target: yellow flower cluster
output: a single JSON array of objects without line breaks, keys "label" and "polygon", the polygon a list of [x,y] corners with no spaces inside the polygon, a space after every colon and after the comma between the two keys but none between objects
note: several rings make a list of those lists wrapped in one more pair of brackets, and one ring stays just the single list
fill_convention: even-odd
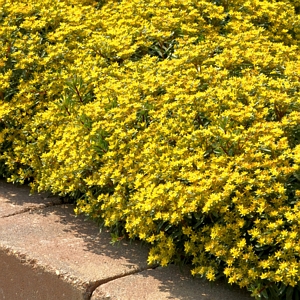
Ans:
[{"label": "yellow flower cluster", "polygon": [[124,0],[120,1],[64,0],[23,1],[0,0],[0,165],[0,175],[9,176],[9,180],[21,182],[30,181],[33,190],[47,190],[57,194],[78,197],[76,212],[102,221],[113,229],[122,226],[130,238],[138,238],[154,245],[149,254],[149,263],[165,264],[184,258],[191,260],[194,266],[193,274],[205,276],[211,281],[223,272],[230,282],[245,286],[257,297],[266,285],[272,282],[294,287],[300,282],[300,201],[300,16],[300,1],[246,0]]}]

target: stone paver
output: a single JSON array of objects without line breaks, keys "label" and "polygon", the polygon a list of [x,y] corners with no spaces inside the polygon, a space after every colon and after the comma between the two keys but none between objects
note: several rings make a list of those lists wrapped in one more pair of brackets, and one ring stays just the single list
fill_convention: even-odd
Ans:
[{"label": "stone paver", "polygon": [[205,280],[198,278],[192,278],[190,271],[187,267],[181,270],[177,266],[171,265],[165,268],[160,267],[152,270],[147,270],[115,280],[100,286],[95,290],[92,296],[91,300],[131,300],[135,299],[142,300],[151,300],[155,299],[164,300],[170,299],[193,300],[246,300],[253,299],[247,291],[239,289],[238,287],[232,287],[226,284],[222,281],[211,283]]},{"label": "stone paver", "polygon": [[70,284],[67,284],[63,281],[55,274],[47,272],[41,268],[22,262],[21,264],[20,258],[0,250],[0,299],[15,300],[82,300],[83,298],[82,291]]},{"label": "stone paver", "polygon": [[28,187],[15,184],[8,184],[2,179],[0,179],[0,218],[5,217],[24,212],[34,209],[53,205],[58,204],[62,201],[56,197],[48,197],[44,194],[36,194],[29,197],[29,189]]},{"label": "stone paver", "polygon": [[[42,270],[47,276],[59,278],[69,290],[74,290],[73,287],[82,294],[82,299],[87,299],[94,288],[101,283],[117,277],[143,270],[147,268],[147,255],[148,251],[146,247],[141,247],[140,244],[123,241],[114,246],[110,244],[111,238],[110,234],[105,231],[100,233],[96,223],[85,221],[83,217],[75,217],[73,211],[75,206],[69,205],[57,205],[42,208],[31,211],[15,214],[8,217],[0,217],[0,253],[2,257],[8,255],[18,259],[25,266],[31,266],[31,269]],[[6,277],[2,271],[0,279],[0,294],[8,295],[5,299],[12,299],[12,291],[8,284],[2,284]],[[25,207],[31,198],[18,189],[15,196],[11,190],[13,197],[24,200]],[[11,263],[12,258],[2,259],[2,267],[0,264],[0,270]],[[0,207],[6,208],[10,200],[6,201],[0,201]],[[7,194],[0,190],[1,199],[5,198]],[[18,211],[22,211],[22,205],[18,205]],[[48,299],[57,299],[50,294]],[[15,299],[24,299],[18,294]],[[25,282],[21,289],[26,289]],[[44,284],[48,282],[45,277]],[[43,299],[39,297],[30,299]]]}]

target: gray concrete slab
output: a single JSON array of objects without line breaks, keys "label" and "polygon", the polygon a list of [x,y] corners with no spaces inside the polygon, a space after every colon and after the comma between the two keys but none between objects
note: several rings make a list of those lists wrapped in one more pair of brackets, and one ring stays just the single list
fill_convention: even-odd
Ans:
[{"label": "gray concrete slab", "polygon": [[[8,252],[16,257],[22,257],[21,261],[27,265],[44,270],[47,273],[54,275],[67,284],[73,286],[79,291],[81,291],[83,299],[87,299],[88,295],[98,284],[126,274],[130,274],[147,268],[147,256],[148,250],[137,243],[131,243],[123,241],[114,246],[110,244],[111,238],[110,234],[106,232],[99,233],[99,230],[95,223],[88,222],[84,221],[82,217],[75,217],[73,211],[74,207],[71,205],[64,205],[60,206],[55,206],[11,216],[4,218],[0,218],[0,251],[4,252]],[[0,289],[6,288],[6,284],[0,282]],[[6,291],[7,299],[10,299],[10,291]],[[45,280],[43,284],[48,284]],[[21,288],[25,289],[26,285]]]},{"label": "gray concrete slab", "polygon": [[58,197],[49,197],[44,193],[39,194],[35,194],[29,197],[30,190],[27,186],[23,186],[16,184],[12,184],[6,183],[4,179],[0,179],[0,218],[10,216],[16,214],[21,213],[35,209],[58,204],[62,202]]},{"label": "gray concrete slab", "polygon": [[190,274],[190,270],[187,266],[181,271],[178,266],[171,265],[162,269],[161,267],[151,270],[146,270],[136,274],[131,275],[111,281],[98,287],[94,292],[91,299],[94,300],[151,300],[155,299],[164,300],[170,299],[191,300],[246,300],[253,299],[247,291],[234,286],[227,285],[224,281],[211,282],[198,278],[193,278]]}]

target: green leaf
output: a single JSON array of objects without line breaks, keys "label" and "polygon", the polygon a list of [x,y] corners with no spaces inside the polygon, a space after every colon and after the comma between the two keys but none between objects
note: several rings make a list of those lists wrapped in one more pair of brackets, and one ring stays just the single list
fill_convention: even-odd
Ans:
[{"label": "green leaf", "polygon": [[284,286],[283,282],[279,290],[279,295],[283,295],[287,287],[286,286],[285,284]]},{"label": "green leaf", "polygon": [[294,300],[293,297],[294,287],[290,286],[289,285],[286,291],[286,300]]},{"label": "green leaf", "polygon": [[261,292],[261,294],[265,299],[269,299],[269,295],[268,294],[267,289],[263,289]]},{"label": "green leaf", "polygon": [[269,296],[273,297],[270,299],[275,300],[279,299],[279,290],[277,285],[275,284],[274,284],[270,286],[269,289],[271,295]]}]

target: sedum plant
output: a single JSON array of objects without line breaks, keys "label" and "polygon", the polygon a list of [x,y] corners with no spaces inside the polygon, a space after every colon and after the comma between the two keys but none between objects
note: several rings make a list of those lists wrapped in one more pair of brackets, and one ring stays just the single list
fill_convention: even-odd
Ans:
[{"label": "sedum plant", "polygon": [[300,100],[299,19],[300,5],[299,1],[182,0],[80,1],[66,0],[23,1],[0,0],[0,174],[10,181],[30,184],[33,191],[47,191],[77,199],[76,210],[112,229],[114,236],[126,236],[153,244],[148,257],[149,264],[192,263],[193,275],[206,277],[209,281],[225,276],[229,282],[247,288],[255,298],[286,299],[300,299],[300,226]]}]

